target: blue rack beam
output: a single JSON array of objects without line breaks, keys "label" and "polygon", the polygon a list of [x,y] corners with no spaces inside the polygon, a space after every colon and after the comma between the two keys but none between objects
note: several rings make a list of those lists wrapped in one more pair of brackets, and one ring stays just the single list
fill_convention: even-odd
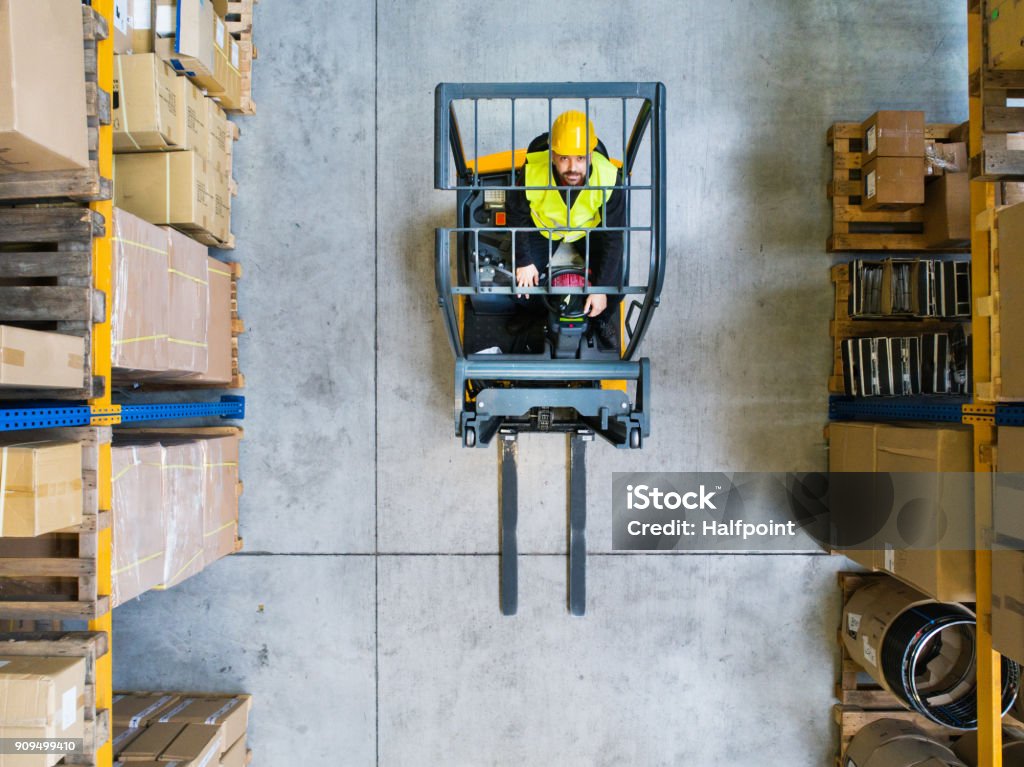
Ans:
[{"label": "blue rack beam", "polygon": [[243,396],[225,395],[219,402],[199,403],[175,403],[141,404],[135,405],[121,404],[121,423],[186,418],[219,417],[227,419],[245,419],[245,401]]},{"label": "blue rack beam", "polygon": [[962,407],[970,402],[967,398],[956,398],[930,399],[908,398],[876,399],[872,398],[858,399],[836,396],[829,399],[829,420],[921,420],[959,423],[962,419]]},{"label": "blue rack beam", "polygon": [[1024,426],[1024,406],[1020,405],[1007,406],[997,405],[995,417],[995,421],[998,426]]},{"label": "blue rack beam", "polygon": [[0,431],[16,431],[20,430],[89,425],[92,417],[91,408],[87,406],[71,406],[51,407],[42,406],[29,408],[5,409],[0,410]]}]

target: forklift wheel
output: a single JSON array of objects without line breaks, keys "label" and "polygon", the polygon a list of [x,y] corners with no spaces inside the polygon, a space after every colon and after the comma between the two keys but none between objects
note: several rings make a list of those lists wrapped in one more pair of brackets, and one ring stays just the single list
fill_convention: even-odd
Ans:
[{"label": "forklift wheel", "polygon": [[639,448],[641,444],[641,434],[639,428],[635,428],[630,430],[629,439],[629,446],[634,449]]},{"label": "forklift wheel", "polygon": [[476,438],[475,429],[471,428],[467,428],[464,438],[464,443],[466,447],[474,447],[476,442]]}]

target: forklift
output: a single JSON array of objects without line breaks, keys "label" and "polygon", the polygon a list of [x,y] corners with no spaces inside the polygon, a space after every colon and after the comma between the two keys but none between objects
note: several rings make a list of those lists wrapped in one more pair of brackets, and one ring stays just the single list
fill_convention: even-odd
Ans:
[{"label": "forklift", "polygon": [[[455,432],[465,448],[486,447],[496,439],[499,445],[500,607],[504,615],[517,612],[517,436],[526,432],[558,433],[566,436],[568,461],[568,612],[585,615],[586,444],[600,437],[621,449],[640,449],[650,432],[650,361],[636,354],[659,303],[665,272],[665,87],[653,83],[440,83],[435,90],[435,189],[456,191],[457,226],[436,229],[435,272],[438,301],[455,358]],[[590,131],[592,113],[614,114],[623,157],[608,157],[620,170],[614,185],[595,186],[588,160],[586,187],[625,196],[626,225],[612,228],[603,220],[581,232],[566,211],[566,225],[511,226],[508,217],[509,196],[540,189],[580,192],[578,187],[559,186],[552,172],[545,187],[525,186],[527,150],[517,145],[517,116],[547,108],[546,132],[560,103],[580,104]],[[615,285],[591,285],[590,242],[594,233],[622,232],[623,262]],[[516,285],[516,269],[526,264],[517,242],[530,232],[540,232],[549,242],[547,263],[536,286]],[[608,295],[607,320],[619,329],[614,345],[599,343],[592,319],[583,312],[588,294]],[[480,142],[495,135],[512,137],[508,149],[480,156]],[[493,115],[496,103],[511,125],[481,125],[481,113]],[[574,238],[583,241],[582,255],[565,257],[568,249],[557,244]],[[460,117],[471,122],[472,146],[464,146]],[[643,165],[645,179],[633,179],[634,168]],[[648,205],[632,204],[640,195]]]}]

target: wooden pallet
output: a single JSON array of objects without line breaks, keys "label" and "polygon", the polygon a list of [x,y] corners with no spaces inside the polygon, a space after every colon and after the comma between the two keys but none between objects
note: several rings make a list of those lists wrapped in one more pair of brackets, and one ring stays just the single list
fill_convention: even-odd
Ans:
[{"label": "wooden pallet", "polygon": [[[969,252],[969,248],[931,248],[926,245],[923,233],[924,212],[921,206],[907,211],[866,211],[861,208],[862,181],[860,176],[863,135],[861,123],[836,123],[827,132],[827,144],[833,148],[833,177],[828,186],[828,195],[832,202],[833,216],[832,236],[827,241],[827,252],[888,250],[898,251]],[[950,124],[928,124],[925,133],[926,140],[945,142],[949,140],[950,134],[957,126]]]},{"label": "wooden pallet", "polygon": [[97,482],[100,445],[111,441],[111,428],[90,426],[28,431],[18,434],[25,441],[40,439],[77,439],[82,445],[83,499],[83,522],[79,526],[33,538],[0,538],[0,618],[31,621],[92,620],[110,612],[110,596],[98,593],[98,532],[111,527],[111,512],[100,509]]},{"label": "wooden pallet", "polygon": [[82,5],[85,66],[88,144],[90,168],[79,170],[0,174],[0,200],[19,200],[65,198],[78,201],[108,200],[113,196],[111,180],[100,175],[98,163],[99,147],[99,125],[111,125],[111,95],[99,88],[97,77],[97,41],[106,39],[108,35],[107,21],[87,5]]},{"label": "wooden pallet", "polygon": [[179,379],[173,382],[152,383],[144,381],[139,382],[139,389],[146,391],[179,391],[185,389],[241,389],[245,387],[245,377],[240,370],[239,359],[239,336],[245,332],[245,325],[238,312],[238,281],[242,278],[243,272],[242,265],[237,262],[221,262],[231,273],[232,348],[232,379],[229,384],[211,383],[192,383],[185,379]]},{"label": "wooden pallet", "polygon": [[247,35],[251,38],[254,10],[254,6],[258,0],[242,0],[236,1],[230,0],[227,4],[227,13],[225,19],[225,24],[229,33],[238,39],[242,39],[242,36]]},{"label": "wooden pallet", "polygon": [[[840,741],[836,764],[841,767],[849,743],[861,728],[881,719],[895,719],[911,722],[937,741],[948,746],[951,739],[962,733],[936,724],[919,713],[909,710],[891,693],[885,690],[851,659],[842,640],[842,626],[836,633],[841,655],[840,676],[836,683],[835,694],[839,702],[833,708],[833,718],[838,726]],[[891,577],[883,573],[839,572],[838,577],[842,604],[844,608],[854,593],[864,586]]]},{"label": "wooden pallet", "polygon": [[0,400],[33,399],[61,399],[82,400],[103,395],[106,384],[105,378],[92,376],[92,324],[105,321],[105,294],[93,288],[92,240],[105,234],[105,222],[100,214],[83,207],[40,206],[17,208],[0,208],[0,323],[79,336],[84,339],[82,386],[78,389],[0,389]]},{"label": "wooden pallet", "polygon": [[828,389],[831,394],[845,394],[845,387],[842,354],[842,342],[850,338],[899,336],[949,332],[961,322],[928,318],[854,319],[849,316],[849,298],[850,292],[849,263],[842,263],[833,266],[830,271],[835,297],[833,319],[830,323],[830,333],[833,344],[833,368],[828,381]]},{"label": "wooden pallet", "polygon": [[258,50],[253,42],[253,30],[254,6],[259,0],[230,0],[228,4],[226,26],[229,32],[237,41],[239,48],[239,71],[241,75],[241,105],[239,109],[229,111],[236,114],[253,115],[257,112],[252,96],[252,64],[258,57]]},{"label": "wooden pallet", "polygon": [[86,658],[85,703],[85,729],[83,754],[64,757],[60,764],[97,766],[96,751],[110,740],[110,710],[96,708],[96,680],[95,673],[96,659],[105,655],[109,648],[107,633],[101,632],[15,632],[0,634],[0,655]]}]

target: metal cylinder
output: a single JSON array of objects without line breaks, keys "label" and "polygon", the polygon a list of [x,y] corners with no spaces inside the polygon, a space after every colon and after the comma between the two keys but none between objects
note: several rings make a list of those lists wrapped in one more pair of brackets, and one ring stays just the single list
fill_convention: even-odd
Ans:
[{"label": "metal cylinder", "polygon": [[924,764],[948,767],[968,767],[949,748],[929,738],[927,734],[910,722],[894,719],[880,719],[861,728],[851,741],[842,760],[843,767],[913,767]]}]

